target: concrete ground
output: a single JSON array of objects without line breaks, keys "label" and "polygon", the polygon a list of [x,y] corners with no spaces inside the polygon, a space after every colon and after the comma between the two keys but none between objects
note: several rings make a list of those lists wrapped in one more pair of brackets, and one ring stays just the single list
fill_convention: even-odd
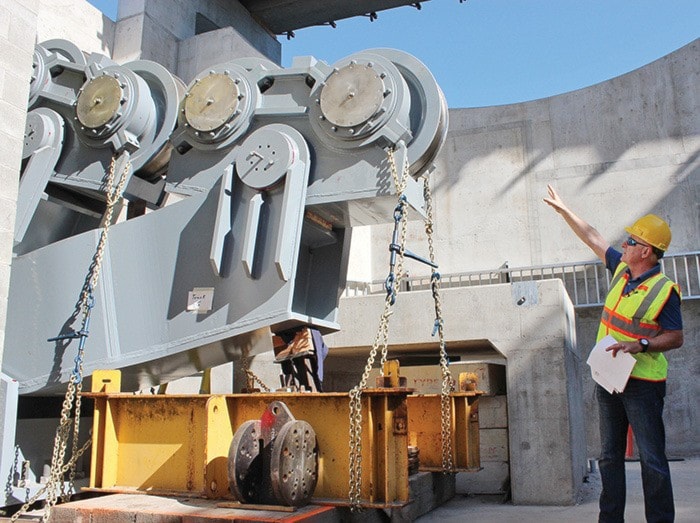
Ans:
[{"label": "concrete ground", "polygon": [[[417,519],[415,523],[441,522],[446,523],[469,521],[471,523],[568,523],[597,521],[598,513],[598,498],[601,488],[599,472],[597,467],[585,484],[579,503],[573,506],[516,506],[509,503],[504,504],[494,497],[459,495],[433,511]],[[700,521],[700,458],[670,462],[673,483],[676,513],[676,523],[696,523]],[[626,520],[633,523],[645,521],[640,468],[639,462],[628,462],[626,466],[627,476],[627,499]]]},{"label": "concrete ground", "polygon": [[[129,515],[122,513],[121,517],[109,513],[111,505],[99,497],[57,506],[52,513],[51,521],[57,523],[84,521],[147,521],[151,522],[164,521],[250,521],[299,521],[306,517],[317,522],[335,523],[339,522],[380,521],[386,518],[369,518],[368,512],[353,518],[348,511],[334,513],[332,508],[310,505],[292,514],[288,513],[256,511],[255,517],[250,519],[250,512],[223,508],[203,500],[178,500],[165,498],[166,504],[161,500],[156,509],[147,503],[156,503],[153,496],[135,495],[112,495],[109,499],[125,498],[115,505],[123,512],[127,506]],[[465,521],[472,523],[573,523],[598,521],[598,497],[601,486],[597,469],[588,476],[578,504],[571,506],[518,506],[501,502],[501,497],[459,495],[431,512],[417,519],[416,523],[438,522],[443,523],[461,523]],[[676,523],[696,523],[700,521],[700,458],[671,462],[676,510]],[[636,523],[645,521],[639,462],[627,462],[627,502],[626,521]],[[21,517],[20,521],[40,521],[43,511],[34,511]],[[80,517],[78,507],[89,507],[93,515]],[[9,518],[0,517],[0,522],[9,522]],[[241,512],[245,512],[246,518],[242,518]]]}]

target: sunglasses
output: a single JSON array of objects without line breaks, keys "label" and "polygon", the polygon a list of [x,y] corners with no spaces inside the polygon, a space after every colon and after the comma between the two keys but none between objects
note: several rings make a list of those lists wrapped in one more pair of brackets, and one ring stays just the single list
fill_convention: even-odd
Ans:
[{"label": "sunglasses", "polygon": [[650,247],[649,245],[639,242],[633,238],[632,237],[628,237],[625,242],[628,246],[633,246],[640,245],[646,247]]}]

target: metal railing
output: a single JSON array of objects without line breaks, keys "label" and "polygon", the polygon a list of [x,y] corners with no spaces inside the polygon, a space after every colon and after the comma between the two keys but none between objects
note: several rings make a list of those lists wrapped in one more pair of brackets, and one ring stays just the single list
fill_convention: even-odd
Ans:
[{"label": "metal railing", "polygon": [[[536,266],[517,268],[509,268],[506,264],[498,269],[487,271],[478,271],[441,275],[441,288],[480,286],[493,284],[551,279],[558,278],[562,281],[575,307],[602,306],[608,290],[611,275],[599,261]],[[683,299],[700,299],[700,251],[688,253],[668,255],[661,259],[662,271],[680,286]],[[344,293],[345,297],[385,293],[384,280],[373,282],[348,282]],[[404,291],[430,289],[430,276],[405,278],[402,282]]]}]

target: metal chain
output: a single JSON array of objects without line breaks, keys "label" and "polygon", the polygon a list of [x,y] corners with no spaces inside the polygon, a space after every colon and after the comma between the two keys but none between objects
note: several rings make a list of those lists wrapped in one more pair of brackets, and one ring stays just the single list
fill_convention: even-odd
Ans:
[{"label": "metal chain", "polygon": [[[444,334],[442,312],[442,305],[439,292],[440,288],[440,275],[435,268],[432,268],[431,277],[431,286],[435,307],[435,319],[433,335],[438,334],[439,338],[439,358],[442,378],[441,389],[441,444],[443,473],[453,472],[452,450],[451,405],[450,393],[454,391],[454,382],[449,369]],[[435,255],[433,229],[434,219],[432,194],[428,177],[424,177],[424,199],[426,203],[426,210],[425,229],[428,240],[429,252],[429,258],[431,262],[435,263]]]},{"label": "metal chain", "polygon": [[261,378],[254,373],[249,367],[248,363],[249,359],[249,347],[244,347],[241,355],[241,359],[242,369],[244,373],[247,377],[247,387],[250,391],[254,388],[254,384],[257,382],[262,390],[265,392],[271,392],[271,389],[263,382]]},{"label": "metal chain", "polygon": [[29,485],[29,462],[25,462],[23,465],[22,474],[22,481],[24,482],[25,492],[25,502],[29,500],[31,492]]},{"label": "metal chain", "polygon": [[400,239],[396,271],[398,275],[394,275],[394,267],[390,267],[390,272],[385,284],[387,293],[377,332],[360,382],[349,393],[349,439],[350,443],[349,456],[349,499],[351,510],[355,511],[361,509],[360,496],[361,492],[362,460],[362,392],[366,387],[378,351],[381,345],[381,369],[387,358],[388,336],[388,325],[396,295],[403,275],[403,266],[407,229],[406,199],[403,195],[409,174],[409,166],[405,156],[401,176],[399,177],[393,150],[388,150],[388,156],[392,175],[399,199],[395,215],[400,231]]},{"label": "metal chain", "polygon": [[[255,374],[254,372],[249,369],[244,369],[244,371],[248,377],[250,383],[253,384],[257,383],[260,387],[262,391],[267,392],[271,392],[271,389],[262,381],[260,377]],[[254,387],[250,387],[251,389]]]},{"label": "metal chain", "polygon": [[[87,334],[90,312],[94,304],[92,294],[98,282],[108,238],[109,229],[112,223],[114,210],[121,199],[131,165],[128,155],[116,187],[114,187],[116,156],[113,155],[105,184],[106,208],[101,224],[102,230],[94,256],[84,285],[80,295],[79,308],[83,313],[83,325],[76,337],[82,338],[75,360],[75,368],[70,377],[62,408],[59,426],[56,431],[49,478],[45,486],[23,505],[19,511],[12,516],[11,521],[15,521],[46,491],[45,511],[41,521],[48,521],[52,508],[58,501],[57,491],[61,491],[61,501],[67,501],[73,488],[77,460],[92,442],[90,438],[79,450],[77,445],[79,433],[83,368],[84,342]],[[71,425],[73,435],[72,458],[64,464],[66,450],[71,433]],[[67,471],[69,475],[69,487],[66,492],[63,478]],[[70,413],[75,405],[74,418],[71,422]]]},{"label": "metal chain", "polygon": [[13,492],[13,487],[15,478],[15,474],[17,474],[19,463],[19,453],[20,449],[19,445],[15,445],[15,449],[14,460],[12,467],[10,469],[7,481],[5,488],[5,494],[6,500],[10,500],[9,499]]},{"label": "metal chain", "polygon": [[[20,518],[29,508],[32,505],[46,492],[50,485],[50,483],[45,483],[32,497],[27,499],[25,503],[16,513],[11,516],[10,521],[13,522]],[[77,461],[92,444],[91,435],[88,439],[75,455],[73,455],[69,461],[61,467],[61,476],[68,472],[71,467],[75,467]],[[47,521],[50,514],[46,513],[42,517],[42,521]],[[50,507],[46,510],[50,512]]]},{"label": "metal chain", "polygon": [[260,390],[261,388],[263,392],[270,392],[270,387],[269,387],[261,380],[259,376],[252,371],[252,370],[249,369],[245,371],[248,376],[248,377],[255,385],[256,381],[259,386],[260,384]]}]

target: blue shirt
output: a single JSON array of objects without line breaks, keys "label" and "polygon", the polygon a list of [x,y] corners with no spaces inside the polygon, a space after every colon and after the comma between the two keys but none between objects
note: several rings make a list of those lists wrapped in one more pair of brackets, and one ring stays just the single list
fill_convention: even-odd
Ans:
[{"label": "blue shirt", "polygon": [[[680,296],[675,292],[671,292],[668,300],[662,309],[657,319],[660,326],[665,330],[682,330],[682,318],[680,304],[681,303]],[[658,264],[648,271],[636,278],[632,278],[628,267],[626,270],[629,275],[628,281],[624,289],[624,294],[628,294],[636,289],[637,286],[650,277],[661,272],[660,264]],[[606,267],[613,274],[621,261],[622,253],[610,246],[606,252]]]}]

